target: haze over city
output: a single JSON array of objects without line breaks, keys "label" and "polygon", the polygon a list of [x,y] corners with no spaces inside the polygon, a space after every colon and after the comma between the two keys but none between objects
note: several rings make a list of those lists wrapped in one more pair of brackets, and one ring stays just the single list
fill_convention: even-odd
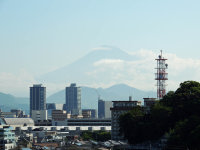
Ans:
[{"label": "haze over city", "polygon": [[[154,76],[156,64],[155,58],[157,58],[162,48],[164,56],[168,59],[169,68],[168,70],[169,76],[167,90],[175,90],[178,86],[180,82],[187,80],[194,80],[199,81],[200,72],[199,45],[199,38],[200,33],[199,26],[200,22],[199,18],[200,12],[198,7],[199,1],[192,1],[192,2],[180,0],[176,1],[135,1],[129,0],[123,1],[117,0],[108,0],[94,1],[90,0],[66,1],[27,1],[23,0],[13,1],[0,0],[0,65],[1,69],[0,74],[0,91],[18,96],[29,96],[29,86],[35,83],[43,83],[47,88],[47,96],[63,89],[72,82],[78,82],[80,86],[99,87],[105,88],[116,84],[123,83],[142,90],[151,91],[156,91]],[[79,73],[75,78],[67,78],[60,81],[53,81],[48,75],[57,71],[66,66],[74,66],[72,64],[84,58],[86,59],[92,52],[94,60],[90,62],[90,70],[83,69],[82,74]],[[117,56],[108,56],[106,51],[110,51],[114,54],[124,52],[131,57],[128,59]],[[102,57],[98,58],[99,54],[94,52],[102,51]],[[60,78],[59,72],[55,75],[55,79]],[[74,70],[78,68],[88,67],[79,65]],[[73,73],[70,77],[74,77]]]}]

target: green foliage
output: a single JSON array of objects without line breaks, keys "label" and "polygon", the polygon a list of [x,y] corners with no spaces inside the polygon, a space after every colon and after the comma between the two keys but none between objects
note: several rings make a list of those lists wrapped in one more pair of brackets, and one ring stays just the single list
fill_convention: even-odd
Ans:
[{"label": "green foliage", "polygon": [[93,136],[92,132],[88,131],[84,131],[86,132],[82,132],[81,136],[83,140],[93,140]]},{"label": "green foliage", "polygon": [[187,147],[191,149],[200,149],[200,141],[199,143],[200,135],[200,83],[193,81],[186,81],[181,83],[179,88],[175,92],[171,91],[167,93],[162,100],[158,101],[151,109],[150,113],[146,114],[144,110],[136,108],[129,112],[120,116],[119,120],[120,124],[120,129],[121,133],[127,138],[130,143],[139,143],[147,141],[153,141],[161,138],[163,135],[168,134],[169,136],[168,144],[171,145]]},{"label": "green foliage", "polygon": [[92,131],[94,132],[90,131],[84,131],[86,132],[82,132],[81,136],[83,140],[90,140],[103,141],[101,142],[106,141],[111,139],[111,133],[106,131]]}]

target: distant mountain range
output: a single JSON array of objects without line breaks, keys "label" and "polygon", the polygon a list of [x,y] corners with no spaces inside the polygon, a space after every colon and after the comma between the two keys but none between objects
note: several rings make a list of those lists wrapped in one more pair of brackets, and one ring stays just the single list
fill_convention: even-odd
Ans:
[{"label": "distant mountain range", "polygon": [[[99,97],[104,100],[108,101],[117,100],[128,100],[129,96],[133,96],[133,100],[143,100],[143,98],[150,97],[155,97],[156,95],[156,93],[152,91],[143,91],[129,86],[124,84],[118,84],[105,89],[101,88],[96,88],[98,89],[87,87],[81,87],[82,97],[82,102],[81,100],[82,106],[82,108],[93,108],[97,109],[98,105],[98,97]],[[54,94],[47,98],[47,102],[65,103],[65,89]]]},{"label": "distant mountain range", "polygon": [[27,113],[29,113],[29,98],[20,97],[16,97],[10,94],[1,93],[0,91],[0,109],[3,111],[10,111],[10,109],[21,109],[25,111]]},{"label": "distant mountain range", "polygon": [[[98,105],[98,97],[99,97],[104,100],[108,101],[117,100],[128,100],[129,96],[133,96],[133,100],[143,100],[143,98],[148,97],[155,97],[156,93],[152,91],[143,91],[129,86],[124,84],[117,84],[105,89],[101,88],[99,88],[81,87],[82,98],[81,102],[82,106],[82,108],[93,108],[97,109]],[[22,98],[13,96],[9,94],[0,93],[0,108],[4,111],[10,111],[10,109],[20,109],[20,108],[26,111],[26,113],[29,113],[29,98]],[[47,103],[65,103],[65,90],[62,90],[52,95],[47,98]]]},{"label": "distant mountain range", "polygon": [[[107,87],[110,85],[114,85],[108,88],[93,88],[82,86],[82,108],[97,108],[98,102],[98,97],[104,100],[112,101],[113,100],[128,100],[128,96],[132,96],[134,100],[143,100],[144,97],[156,97],[156,93],[151,91],[144,91],[125,85],[131,82],[133,83],[138,82],[134,80],[142,80],[144,79],[139,77],[138,72],[142,72],[144,74],[149,73],[146,69],[137,68],[138,65],[133,66],[139,58],[133,55],[131,55],[121,50],[121,49],[109,46],[104,46],[95,50],[94,50],[85,56],[79,59],[73,63],[49,73],[43,75],[38,78],[38,82],[47,83],[53,83],[52,85],[67,83],[77,83],[77,85],[91,85],[91,87],[98,86]],[[0,93],[0,108],[8,110],[10,108],[19,108],[23,107],[27,112],[29,109],[29,98],[19,98],[8,94]],[[63,90],[52,95],[47,98],[47,102],[60,103],[65,103],[65,91]],[[120,83],[126,83],[126,84],[118,84]],[[153,73],[152,75],[152,81],[153,79]]]},{"label": "distant mountain range", "polygon": [[[98,66],[99,62],[110,61],[131,61],[139,59],[132,55],[130,55],[121,49],[109,46],[103,46],[103,47],[93,51],[83,57],[72,63],[64,67],[48,73],[43,75],[38,78],[38,80],[42,82],[59,83],[64,83],[69,82],[67,83],[72,83],[76,82],[80,85],[98,85],[107,84],[112,82],[113,84],[117,83],[118,79],[116,79],[115,74],[116,76],[116,72],[120,72],[119,70],[113,69],[112,67],[110,68],[109,69],[101,66]],[[126,74],[126,72],[121,71],[121,72]]]},{"label": "distant mountain range", "polygon": [[[134,97],[132,99],[141,100],[145,97],[154,97],[156,96],[155,92],[149,92],[140,90],[126,85],[131,82],[133,83],[133,79],[137,79],[144,80],[138,76],[138,70],[143,72],[143,74],[148,73],[145,69],[140,70],[133,65],[137,61],[141,59],[135,56],[136,55],[131,55],[120,49],[115,47],[109,46],[103,46],[98,48],[97,48],[88,54],[74,62],[64,67],[48,73],[38,78],[39,81],[56,84],[64,83],[77,83],[77,85],[92,85],[88,87],[82,86],[82,108],[97,108],[98,95],[102,99],[111,101],[114,100],[127,100],[130,95]],[[47,98],[47,102],[65,103],[65,91],[63,90],[52,95]],[[94,89],[96,88],[89,88],[94,85],[99,86],[107,86],[114,85],[109,88],[100,88]],[[152,81],[154,76],[152,75]],[[126,83],[124,84],[118,84],[120,83]]]}]

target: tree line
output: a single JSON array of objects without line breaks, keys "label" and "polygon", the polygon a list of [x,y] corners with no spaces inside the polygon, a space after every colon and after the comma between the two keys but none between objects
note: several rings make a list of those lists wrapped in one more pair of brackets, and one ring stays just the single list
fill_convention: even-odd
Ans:
[{"label": "tree line", "polygon": [[200,149],[200,141],[199,143],[200,137],[200,83],[195,81],[186,81],[181,83],[179,88],[175,91],[171,91],[166,94],[161,100],[157,101],[151,109],[149,113],[146,113],[145,108],[140,106],[136,107],[132,110],[120,116],[119,120],[120,128],[120,133],[127,139],[130,144],[135,144],[147,142],[155,142],[164,137],[168,138],[167,139],[167,147],[173,146],[177,146],[184,147],[184,149]]}]

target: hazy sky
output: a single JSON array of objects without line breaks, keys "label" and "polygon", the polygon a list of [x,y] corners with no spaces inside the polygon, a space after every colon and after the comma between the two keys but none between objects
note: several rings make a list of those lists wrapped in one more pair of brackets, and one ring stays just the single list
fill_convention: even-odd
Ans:
[{"label": "hazy sky", "polygon": [[[200,8],[200,1],[178,0],[169,0],[165,1],[157,0],[83,0],[32,0],[0,0],[0,71],[1,77],[14,76],[17,74],[21,74],[20,78],[30,76],[39,76],[55,69],[66,65],[83,56],[92,50],[92,49],[101,45],[111,45],[122,49],[129,52],[134,52],[143,49],[157,51],[161,49],[168,53],[176,54],[179,58],[199,59],[200,53]],[[4,91],[1,86],[0,91]]]}]

